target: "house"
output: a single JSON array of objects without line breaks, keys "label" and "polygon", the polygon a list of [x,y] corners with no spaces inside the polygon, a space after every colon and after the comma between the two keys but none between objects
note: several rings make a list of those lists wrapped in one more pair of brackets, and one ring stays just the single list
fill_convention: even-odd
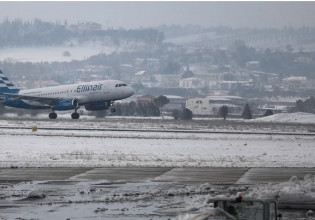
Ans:
[{"label": "house", "polygon": [[179,86],[180,88],[195,89],[201,88],[205,87],[206,82],[198,78],[184,78],[186,79],[181,79],[179,82]]},{"label": "house", "polygon": [[291,76],[292,77],[283,78],[282,81],[285,86],[287,86],[292,89],[305,88],[307,85],[308,81],[307,77]]},{"label": "house", "polygon": [[215,115],[219,112],[218,111],[221,106],[225,105],[229,107],[229,113],[236,114],[241,114],[243,109],[243,103],[244,105],[245,101],[243,98],[235,96],[209,96],[204,98],[200,97],[188,99],[186,102],[186,108],[187,108],[193,112],[193,114],[200,115]]},{"label": "house", "polygon": [[136,102],[142,105],[145,106],[149,104],[149,102],[152,102],[155,97],[155,96],[147,94],[148,95],[145,95],[137,97],[136,101],[138,101]]},{"label": "house", "polygon": [[165,95],[169,101],[169,103],[168,104],[164,106],[163,110],[166,111],[172,112],[174,110],[180,110],[185,108],[186,106],[186,99],[180,96],[170,95]]},{"label": "house", "polygon": [[134,74],[134,80],[137,82],[142,82],[140,83],[147,82],[151,82],[151,74],[149,72],[142,70],[143,71],[139,71]]},{"label": "house", "polygon": [[155,77],[158,83],[158,86],[162,88],[177,88],[179,87],[179,83],[180,77],[179,75],[169,74],[156,74]]}]

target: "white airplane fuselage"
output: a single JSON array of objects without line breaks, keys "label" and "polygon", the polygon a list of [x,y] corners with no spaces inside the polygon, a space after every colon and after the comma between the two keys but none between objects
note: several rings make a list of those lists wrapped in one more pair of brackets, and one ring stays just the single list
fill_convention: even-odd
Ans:
[{"label": "white airplane fuselage", "polygon": [[[134,94],[134,90],[129,86],[120,81],[116,80],[105,80],[103,81],[95,81],[83,83],[48,87],[24,90],[20,90],[18,94],[20,95],[37,97],[42,98],[47,98],[70,99],[77,99],[79,105],[84,105],[90,103],[99,102],[114,101],[124,99],[129,97]],[[30,100],[22,100],[26,103],[33,106],[44,106],[41,102]]]},{"label": "white airplane fuselage", "polygon": [[[128,98],[134,94],[134,90],[129,86],[118,80],[109,80],[97,81],[74,84],[40,88],[24,90],[20,90],[15,87],[0,69],[0,100],[3,105],[11,107],[29,109],[51,109],[52,111],[49,115],[49,119],[56,119],[57,117],[55,110],[60,111],[75,110],[71,117],[78,120],[79,116],[77,109],[84,105],[87,110],[93,111],[104,110],[111,107],[114,101]],[[114,113],[115,109],[111,108]]]}]

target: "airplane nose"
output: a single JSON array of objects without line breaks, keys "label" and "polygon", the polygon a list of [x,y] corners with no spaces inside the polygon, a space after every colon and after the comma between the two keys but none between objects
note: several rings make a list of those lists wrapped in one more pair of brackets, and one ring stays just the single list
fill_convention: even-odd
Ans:
[{"label": "airplane nose", "polygon": [[134,95],[134,89],[130,87],[129,88],[129,92],[130,96]]}]

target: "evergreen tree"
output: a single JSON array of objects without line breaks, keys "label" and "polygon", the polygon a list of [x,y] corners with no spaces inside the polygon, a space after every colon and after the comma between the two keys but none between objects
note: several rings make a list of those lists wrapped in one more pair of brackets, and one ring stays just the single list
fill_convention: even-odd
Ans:
[{"label": "evergreen tree", "polygon": [[306,101],[301,100],[297,100],[296,102],[295,111],[300,112],[315,113],[315,99],[312,95],[311,97],[305,100]]},{"label": "evergreen tree", "polygon": [[181,119],[184,120],[192,120],[193,116],[193,115],[192,111],[186,108],[182,111],[181,115]]},{"label": "evergreen tree", "polygon": [[176,120],[178,120],[180,118],[181,114],[181,112],[179,110],[175,109],[172,113],[173,118]]},{"label": "evergreen tree", "polygon": [[225,121],[228,114],[228,106],[224,105],[219,108],[219,113],[218,111],[219,115],[219,116],[223,117],[223,118]]},{"label": "evergreen tree", "polygon": [[161,95],[153,99],[153,103],[160,109],[160,113],[163,119],[164,119],[163,112],[162,114],[163,109],[163,105],[164,106],[169,103],[169,99],[166,98],[168,97]]},{"label": "evergreen tree", "polygon": [[246,102],[246,104],[244,108],[242,113],[242,117],[245,119],[252,119],[252,114],[249,106]]},{"label": "evergreen tree", "polygon": [[269,109],[267,110],[266,111],[264,115],[265,117],[268,116],[273,115],[273,111]]},{"label": "evergreen tree", "polygon": [[153,102],[149,102],[147,106],[146,105],[147,112],[147,116],[160,116],[161,112],[160,114],[160,110]]}]

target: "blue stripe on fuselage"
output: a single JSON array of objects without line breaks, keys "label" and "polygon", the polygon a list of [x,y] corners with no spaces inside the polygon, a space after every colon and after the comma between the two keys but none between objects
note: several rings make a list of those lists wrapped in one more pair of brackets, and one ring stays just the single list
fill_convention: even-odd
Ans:
[{"label": "blue stripe on fuselage", "polygon": [[20,108],[29,109],[48,109],[51,107],[49,106],[45,106],[41,105],[37,106],[35,105],[31,105],[27,103],[26,104],[23,100],[19,99],[13,99],[7,98],[7,99],[3,104],[10,107]]}]

